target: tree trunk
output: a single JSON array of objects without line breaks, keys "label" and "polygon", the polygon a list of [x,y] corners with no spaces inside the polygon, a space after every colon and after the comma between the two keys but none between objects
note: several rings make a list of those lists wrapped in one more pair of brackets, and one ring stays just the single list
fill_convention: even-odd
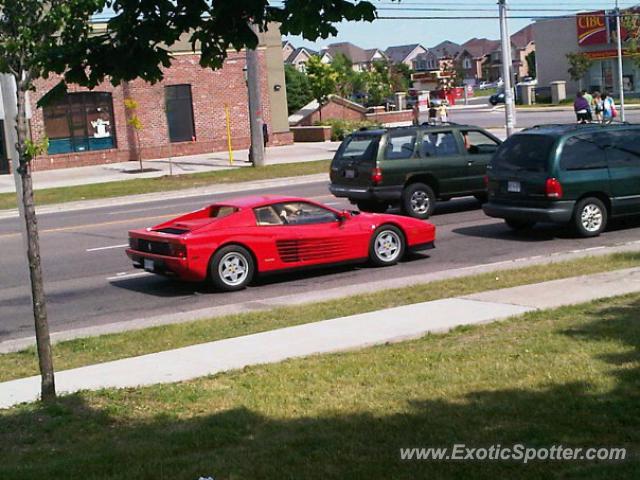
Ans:
[{"label": "tree trunk", "polygon": [[37,347],[41,377],[41,397],[43,401],[48,401],[56,398],[53,363],[42,273],[37,221],[34,204],[32,177],[27,157],[26,144],[27,138],[26,95],[20,78],[16,78],[17,90],[17,105],[18,109],[17,128],[18,149],[20,162],[20,173],[23,190],[24,220],[26,225],[27,243],[27,250],[32,296]]}]

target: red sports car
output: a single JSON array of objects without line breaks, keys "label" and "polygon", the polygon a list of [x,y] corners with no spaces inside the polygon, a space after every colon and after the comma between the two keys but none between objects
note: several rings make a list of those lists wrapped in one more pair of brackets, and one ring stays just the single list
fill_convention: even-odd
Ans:
[{"label": "red sports car", "polygon": [[126,252],[136,267],[159,274],[172,275],[188,281],[210,281],[220,289],[228,291],[243,289],[256,274],[317,265],[369,261],[378,266],[392,265],[398,262],[407,251],[420,251],[434,248],[435,226],[416,219],[392,215],[339,211],[307,199],[301,198],[269,195],[240,198],[214,204],[151,228],[129,231],[129,247]]}]

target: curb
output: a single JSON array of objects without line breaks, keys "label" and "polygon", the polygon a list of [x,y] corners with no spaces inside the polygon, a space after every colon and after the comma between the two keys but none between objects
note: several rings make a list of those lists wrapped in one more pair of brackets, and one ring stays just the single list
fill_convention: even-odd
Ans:
[{"label": "curb", "polygon": [[[640,252],[640,241],[634,241],[610,247],[598,247],[523,258],[411,276],[329,289],[264,299],[259,301],[250,301],[191,311],[101,325],[51,333],[51,343],[56,343],[69,340],[142,329],[157,326],[183,323],[235,314],[270,310],[278,307],[293,306],[338,299],[355,295],[390,289],[400,288],[437,281],[531,266],[550,264],[592,256],[601,256],[615,253]],[[14,352],[35,345],[35,337],[25,337],[0,342],[0,354]]]},{"label": "curb", "polygon": [[[275,179],[255,180],[257,181],[219,184],[214,186],[143,194],[64,203],[36,207],[37,215],[85,210],[97,208],[139,204],[163,200],[182,199],[192,197],[242,192],[248,188],[255,189],[264,189],[320,182],[330,180],[327,173],[290,177],[282,177]],[[18,209],[0,211],[0,220],[19,217]]]}]

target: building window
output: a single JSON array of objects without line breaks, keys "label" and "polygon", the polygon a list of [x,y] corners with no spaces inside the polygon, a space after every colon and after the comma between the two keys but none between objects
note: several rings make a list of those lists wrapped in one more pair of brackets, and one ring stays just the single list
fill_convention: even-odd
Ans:
[{"label": "building window", "polygon": [[472,68],[471,61],[469,58],[465,58],[463,61],[463,67],[464,69],[468,69]]},{"label": "building window", "polygon": [[195,141],[195,132],[191,90],[191,85],[174,85],[165,87],[166,111],[169,133],[170,142],[174,143],[176,142]]},{"label": "building window", "polygon": [[48,154],[56,154],[100,150],[116,148],[115,129],[112,98],[111,93],[99,92],[68,93],[61,99],[43,108],[45,129],[49,142]]}]

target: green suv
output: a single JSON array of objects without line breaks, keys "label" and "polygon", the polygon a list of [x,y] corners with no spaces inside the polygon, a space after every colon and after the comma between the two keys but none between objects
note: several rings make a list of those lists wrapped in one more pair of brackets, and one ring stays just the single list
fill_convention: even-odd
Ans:
[{"label": "green suv", "polygon": [[575,125],[543,125],[524,130],[505,141],[490,163],[488,170],[489,201],[483,207],[486,214],[492,217],[501,218],[513,229],[531,228],[536,222],[572,223],[581,236],[590,237],[599,235],[606,228],[608,218],[640,213],[640,125],[623,124],[606,126],[592,124]]},{"label": "green suv", "polygon": [[436,126],[429,125],[357,131],[345,138],[332,161],[330,174],[331,182],[329,189],[336,197],[346,197],[362,211],[373,212],[382,212],[392,205],[400,205],[405,213],[413,217],[424,219],[432,214],[437,199],[446,200],[455,197],[474,195],[481,201],[486,200],[486,187],[484,179],[488,162],[501,143],[499,139],[479,127],[460,125],[450,123]]}]

